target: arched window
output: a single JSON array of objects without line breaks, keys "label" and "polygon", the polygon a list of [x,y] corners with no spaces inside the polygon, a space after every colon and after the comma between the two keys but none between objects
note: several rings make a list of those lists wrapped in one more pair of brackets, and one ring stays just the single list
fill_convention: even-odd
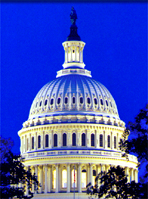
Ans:
[{"label": "arched window", "polygon": [[34,149],[34,137],[32,137],[32,149]]},{"label": "arched window", "polygon": [[94,134],[91,134],[91,146],[95,146],[95,145],[94,136],[95,138]]},{"label": "arched window", "polygon": [[73,104],[75,104],[75,97],[73,97],[72,100]]},{"label": "arched window", "polygon": [[103,100],[101,98],[100,101],[101,105],[103,105]]},{"label": "arched window", "polygon": [[45,136],[45,147],[48,147],[49,145],[48,137],[49,137],[47,133]]},{"label": "arched window", "polygon": [[82,188],[86,188],[86,183],[87,179],[86,176],[86,171],[87,170],[83,169],[81,174],[82,184]]},{"label": "arched window", "polygon": [[73,133],[72,136],[72,146],[76,146],[76,133]]},{"label": "arched window", "polygon": [[39,134],[38,139],[38,148],[41,148],[41,136]]},{"label": "arched window", "polygon": [[100,134],[100,147],[103,147],[103,136],[104,135]]},{"label": "arched window", "polygon": [[44,105],[46,106],[47,104],[47,100],[46,98]]},{"label": "arched window", "polygon": [[71,177],[72,181],[72,188],[74,188],[74,183],[75,185],[75,189],[77,186],[77,170],[75,169],[76,170],[73,169],[71,173],[72,175],[72,179]]},{"label": "arched window", "polygon": [[65,132],[63,135],[63,146],[66,146],[67,144],[67,136]]},{"label": "arched window", "polygon": [[116,150],[116,136],[114,136],[114,147]]},{"label": "arched window", "polygon": [[97,105],[97,99],[95,97],[94,100],[95,105]]},{"label": "arched window", "polygon": [[110,147],[110,135],[108,135],[108,147]]},{"label": "arched window", "polygon": [[54,147],[57,147],[57,134],[54,134]]},{"label": "arched window", "polygon": [[93,181],[92,185],[94,186],[95,184],[96,174],[96,170],[93,170]]},{"label": "arched window", "polygon": [[68,102],[68,97],[65,97],[65,104],[69,103]]},{"label": "arched window", "polygon": [[62,188],[67,188],[67,171],[68,170],[64,169],[62,171]]},{"label": "arched window", "polygon": [[90,98],[88,96],[87,101],[87,103],[90,104]]},{"label": "arched window", "polygon": [[82,136],[82,146],[85,146],[85,133],[83,133]]},{"label": "arched window", "polygon": [[52,188],[55,189],[56,187],[56,172],[55,168],[52,172]]}]

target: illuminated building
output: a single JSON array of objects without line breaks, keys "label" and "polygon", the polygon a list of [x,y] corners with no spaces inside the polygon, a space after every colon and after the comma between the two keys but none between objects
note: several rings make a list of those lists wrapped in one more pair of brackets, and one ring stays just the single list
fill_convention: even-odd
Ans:
[{"label": "illuminated building", "polygon": [[106,87],[91,77],[91,72],[85,69],[85,65],[83,61],[83,51],[85,44],[80,38],[77,31],[76,21],[77,17],[74,9],[72,7],[70,33],[63,45],[65,53],[65,61],[63,65],[63,69],[57,72],[57,78],[43,86],[36,96],[32,103],[28,120],[23,123],[23,128],[18,132],[21,142],[21,155],[25,158],[25,162],[26,167],[30,167],[33,173],[35,172],[41,185],[42,185],[38,193],[35,193],[35,198],[73,198],[74,186],[74,166],[75,168],[75,176],[76,180],[75,184],[76,198],[89,198],[86,194],[86,186],[90,181],[93,185],[95,177],[101,170],[106,171],[109,169],[110,165],[115,166],[119,165],[126,168],[126,174],[128,174],[128,181],[133,180],[138,181],[137,157],[128,154],[129,161],[123,157],[118,144],[125,129],[125,123],[119,117],[116,104],[112,96]]}]

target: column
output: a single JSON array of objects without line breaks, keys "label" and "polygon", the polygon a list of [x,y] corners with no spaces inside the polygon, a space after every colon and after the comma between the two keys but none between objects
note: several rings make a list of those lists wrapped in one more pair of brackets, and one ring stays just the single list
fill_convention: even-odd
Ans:
[{"label": "column", "polygon": [[42,193],[43,189],[43,166],[42,165],[38,168],[40,168],[40,185],[41,185],[40,189],[40,193]]},{"label": "column", "polygon": [[68,162],[67,167],[67,193],[71,192],[70,191],[70,164]]},{"label": "column", "polygon": [[87,167],[87,184],[90,183],[90,168],[88,164]]},{"label": "column", "polygon": [[51,167],[52,166],[48,166],[48,175],[47,180],[48,178],[47,187],[48,192],[51,192],[52,180]]},{"label": "column", "polygon": [[138,169],[135,169],[135,182],[138,183]]},{"label": "column", "polygon": [[58,164],[56,164],[56,193],[60,192],[59,191],[59,187],[58,178],[59,174],[58,169],[59,171]]},{"label": "column", "polygon": [[130,180],[129,169],[127,166],[125,169],[125,173],[127,176],[127,181],[129,184]]},{"label": "column", "polygon": [[89,177],[90,175],[89,179],[92,186],[93,183],[93,179],[92,166],[93,166],[90,162],[90,168],[89,171],[90,169]]},{"label": "column", "polygon": [[[34,175],[35,171],[34,165],[33,167],[32,165],[31,172],[32,170],[32,175]],[[32,184],[32,191],[34,194],[35,191],[35,187],[33,182]]]},{"label": "column", "polygon": [[132,167],[131,169],[131,181],[135,180],[134,179],[134,171]]},{"label": "column", "polygon": [[47,191],[47,169],[48,169],[47,165],[44,166],[45,170],[45,190],[44,192],[46,195]]},{"label": "column", "polygon": [[78,164],[78,192],[81,193],[82,182],[81,181],[81,164]]}]

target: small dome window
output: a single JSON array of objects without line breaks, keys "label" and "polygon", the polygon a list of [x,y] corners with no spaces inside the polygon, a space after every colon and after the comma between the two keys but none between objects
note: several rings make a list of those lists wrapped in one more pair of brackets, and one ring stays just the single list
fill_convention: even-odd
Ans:
[{"label": "small dome window", "polygon": [[97,99],[95,97],[94,100],[95,105],[97,105]]},{"label": "small dome window", "polygon": [[65,104],[69,103],[68,102],[68,97],[65,97]]},{"label": "small dome window", "polygon": [[106,104],[108,107],[108,101],[106,99]]},{"label": "small dome window", "polygon": [[75,104],[75,97],[73,97],[72,100],[73,104]]},{"label": "small dome window", "polygon": [[42,104],[42,100],[40,103],[40,107]]},{"label": "small dome window", "polygon": [[53,97],[50,102],[51,105],[53,105],[54,101]]},{"label": "small dome window", "polygon": [[58,97],[57,104],[60,104],[61,100],[61,98],[59,98]]},{"label": "small dome window", "polygon": [[103,105],[103,100],[101,98],[100,101],[101,105]]},{"label": "small dome window", "polygon": [[87,101],[87,103],[90,104],[90,98],[88,96]]},{"label": "small dome window", "polygon": [[110,102],[111,107],[112,107],[112,103]]},{"label": "small dome window", "polygon": [[38,103],[37,101],[36,106],[37,108]]},{"label": "small dome window", "polygon": [[44,105],[46,106],[47,104],[47,100],[46,98]]},{"label": "small dome window", "polygon": [[80,97],[80,103],[83,104],[83,97]]}]

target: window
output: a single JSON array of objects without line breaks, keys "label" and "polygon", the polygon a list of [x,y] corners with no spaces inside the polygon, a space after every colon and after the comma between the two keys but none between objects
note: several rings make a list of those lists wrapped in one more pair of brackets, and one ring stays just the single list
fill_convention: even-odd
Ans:
[{"label": "window", "polygon": [[48,138],[49,137],[46,133],[45,138],[45,147],[49,147],[49,143]]},{"label": "window", "polygon": [[40,103],[40,107],[42,104],[42,100]]},{"label": "window", "polygon": [[87,98],[87,103],[90,104],[90,98]]},{"label": "window", "polygon": [[65,132],[63,135],[63,146],[66,146],[67,144],[67,136]]},{"label": "window", "polygon": [[103,105],[103,100],[101,98],[100,101],[101,105]]},{"label": "window", "polygon": [[67,188],[67,170],[65,169],[63,170],[62,171],[62,188]]},{"label": "window", "polygon": [[96,170],[93,170],[93,181],[92,185],[94,186],[95,184],[96,174]]},{"label": "window", "polygon": [[106,104],[108,107],[108,101],[106,99]]},{"label": "window", "polygon": [[110,147],[110,135],[108,135],[108,147]]},{"label": "window", "polygon": [[74,188],[74,186],[77,187],[77,170],[75,170],[73,169],[71,173],[72,175],[72,179],[71,177],[72,181],[72,188]]},{"label": "window", "polygon": [[80,103],[83,104],[83,97],[80,97]]},{"label": "window", "polygon": [[65,104],[69,103],[68,102],[68,97],[65,97]]},{"label": "window", "polygon": [[32,137],[32,149],[34,149],[34,137]]},{"label": "window", "polygon": [[86,180],[87,182],[86,178],[87,180],[86,175],[86,171],[87,170],[83,169],[81,174],[82,184],[82,188],[86,188]]},{"label": "window", "polygon": [[103,147],[103,136],[104,135],[100,134],[100,147]]},{"label": "window", "polygon": [[116,136],[114,136],[114,148],[116,148]]},{"label": "window", "polygon": [[41,136],[39,134],[38,139],[38,148],[41,148]]},{"label": "window", "polygon": [[75,104],[75,97],[73,97],[72,100],[73,104]]},{"label": "window", "polygon": [[46,98],[44,105],[46,106],[47,104],[47,100]]},{"label": "window", "polygon": [[110,102],[111,107],[112,107],[112,103]]},{"label": "window", "polygon": [[57,147],[57,134],[54,134],[54,147]]},{"label": "window", "polygon": [[59,98],[58,97],[57,104],[60,104],[61,100],[61,98]]},{"label": "window", "polygon": [[51,105],[53,105],[54,101],[53,97],[50,102]]},{"label": "window", "polygon": [[95,105],[97,105],[97,99],[95,97],[94,100]]},{"label": "window", "polygon": [[52,175],[52,188],[55,189],[56,187],[56,170],[53,170]]},{"label": "window", "polygon": [[37,101],[36,106],[37,108],[38,103]]},{"label": "window", "polygon": [[72,135],[72,146],[76,146],[76,134],[74,132]]},{"label": "window", "polygon": [[82,136],[82,146],[85,146],[85,133],[83,133]]},{"label": "window", "polygon": [[94,134],[91,134],[91,146],[95,146],[94,139],[95,135],[94,137]]}]

